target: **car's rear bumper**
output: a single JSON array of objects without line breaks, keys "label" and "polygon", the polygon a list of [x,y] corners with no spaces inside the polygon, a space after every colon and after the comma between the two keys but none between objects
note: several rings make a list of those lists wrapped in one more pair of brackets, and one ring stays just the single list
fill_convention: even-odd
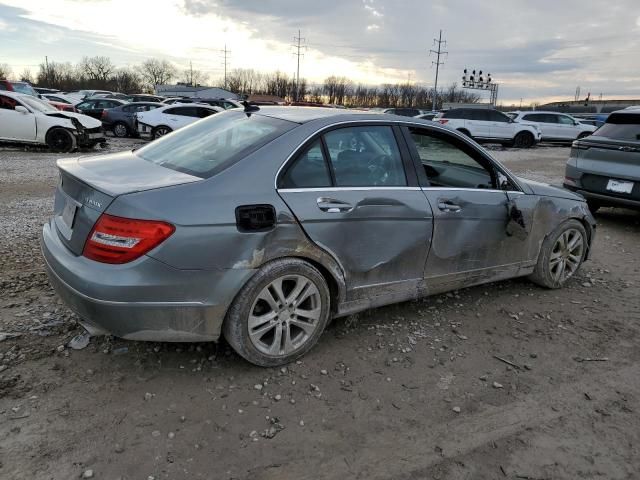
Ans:
[{"label": "car's rear bumper", "polygon": [[74,254],[64,246],[59,237],[54,223],[44,224],[41,241],[42,251],[50,281],[56,291],[66,304],[80,316],[84,325],[91,331],[97,334],[109,333],[125,339],[156,341],[214,341],[218,339],[227,309],[238,291],[255,271],[248,269],[208,270],[179,270],[146,256],[124,265],[114,265],[102,264]]},{"label": "car's rear bumper", "polygon": [[590,200],[601,204],[605,206],[616,206],[636,209],[640,209],[640,201],[608,195],[600,193],[591,192],[565,183],[563,186],[567,189],[577,193],[581,195],[588,200]]}]

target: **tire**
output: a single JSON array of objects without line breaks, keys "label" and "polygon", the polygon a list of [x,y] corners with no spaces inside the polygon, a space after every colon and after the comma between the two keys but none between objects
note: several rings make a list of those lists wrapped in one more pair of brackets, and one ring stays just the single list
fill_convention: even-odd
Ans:
[{"label": "tire", "polygon": [[155,127],[152,131],[152,139],[156,139],[166,135],[172,132],[172,130],[170,127],[163,125],[159,125],[161,126]]},{"label": "tire", "polygon": [[128,126],[123,122],[116,122],[113,126],[112,130],[114,135],[115,136],[121,138],[127,137],[131,135],[130,134]]},{"label": "tire", "polygon": [[519,148],[529,148],[533,146],[535,142],[534,136],[530,132],[522,131],[518,133],[514,138],[513,143],[514,147]]},{"label": "tire", "polygon": [[595,201],[591,200],[587,200],[587,204],[589,209],[592,214],[596,213],[601,207],[602,205],[599,203]]},{"label": "tire", "polygon": [[[538,256],[538,260],[534,272],[529,278],[535,283],[546,288],[555,289],[563,287],[570,278],[577,272],[584,260],[588,247],[588,237],[584,227],[580,221],[572,219],[562,223],[549,235],[545,238]],[[573,248],[571,246],[575,237],[580,239],[575,241]],[[567,245],[567,249],[562,245]]]},{"label": "tire", "polygon": [[[223,326],[223,334],[227,341],[237,353],[252,364],[263,367],[273,367],[290,363],[303,355],[316,344],[329,320],[330,314],[330,293],[326,280],[317,269],[303,260],[290,258],[275,260],[264,265],[247,283],[237,295],[227,313]],[[288,346],[285,339],[289,339]]]},{"label": "tire", "polygon": [[70,131],[61,127],[54,127],[48,131],[45,138],[45,142],[53,152],[62,153],[73,152],[76,148],[76,136]]},{"label": "tire", "polygon": [[468,130],[464,129],[458,129],[459,132],[466,136],[470,138],[473,138]]}]

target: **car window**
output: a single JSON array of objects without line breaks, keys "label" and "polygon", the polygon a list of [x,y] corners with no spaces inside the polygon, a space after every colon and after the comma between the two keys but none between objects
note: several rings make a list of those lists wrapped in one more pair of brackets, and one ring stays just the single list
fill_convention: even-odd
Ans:
[{"label": "car window", "polygon": [[490,112],[484,109],[469,109],[464,117],[471,120],[482,121],[490,121],[492,120],[489,114]]},{"label": "car window", "polygon": [[324,137],[329,151],[330,161],[335,177],[335,184],[340,187],[381,186],[403,186],[407,183],[400,153],[391,126],[363,126],[361,127],[350,127],[329,131]]},{"label": "car window", "polygon": [[198,108],[198,115],[200,118],[204,118],[209,116],[215,113],[218,113],[214,110],[213,110],[205,108]]},{"label": "car window", "polygon": [[198,107],[177,107],[166,112],[174,115],[194,117],[199,117]]},{"label": "car window", "polygon": [[141,158],[164,167],[204,178],[208,178],[235,162],[243,158],[299,124],[260,115],[247,115],[242,112],[229,111],[222,115],[213,115],[203,120],[182,128],[167,136],[154,141],[136,151]]},{"label": "car window", "polygon": [[310,188],[331,187],[332,183],[329,171],[320,140],[316,140],[313,144],[308,147],[295,161],[287,170],[279,183],[279,188]]},{"label": "car window", "polygon": [[10,110],[14,110],[16,105],[17,105],[17,101],[11,98],[4,95],[0,95],[0,109]]},{"label": "car window", "polygon": [[223,102],[223,108],[227,109],[231,109],[236,107],[233,103],[229,102]]},{"label": "car window", "polygon": [[498,111],[493,110],[489,110],[487,111],[490,121],[508,123],[510,120],[508,116]]},{"label": "car window", "polygon": [[457,119],[461,119],[466,117],[463,117],[463,111],[460,109],[453,109],[443,113],[442,118]]},{"label": "car window", "polygon": [[93,106],[93,102],[83,102],[78,105],[77,106],[78,109],[91,109]]},{"label": "car window", "polygon": [[557,120],[559,124],[567,125],[571,125],[571,126],[575,125],[575,123],[573,119],[567,116],[563,115],[556,115]]},{"label": "car window", "polygon": [[464,151],[461,146],[447,135],[416,129],[411,129],[411,136],[413,140],[430,185],[432,187],[471,188],[485,189],[494,188],[491,171],[472,156],[471,152]]},{"label": "car window", "polygon": [[606,121],[594,134],[616,140],[631,141],[640,141],[640,114],[626,113],[613,113],[608,117]]},{"label": "car window", "polygon": [[132,112],[141,111],[137,108],[140,106],[131,105],[127,105],[129,106],[125,106],[121,109],[125,112],[129,112],[128,113]]}]

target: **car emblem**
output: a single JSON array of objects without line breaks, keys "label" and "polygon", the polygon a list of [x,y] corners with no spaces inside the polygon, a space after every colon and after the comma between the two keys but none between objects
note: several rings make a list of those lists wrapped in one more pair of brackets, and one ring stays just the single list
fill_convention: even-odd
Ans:
[{"label": "car emblem", "polygon": [[85,204],[86,203],[97,208],[102,208],[102,204],[99,202],[95,200],[91,199],[87,197],[85,200]]}]

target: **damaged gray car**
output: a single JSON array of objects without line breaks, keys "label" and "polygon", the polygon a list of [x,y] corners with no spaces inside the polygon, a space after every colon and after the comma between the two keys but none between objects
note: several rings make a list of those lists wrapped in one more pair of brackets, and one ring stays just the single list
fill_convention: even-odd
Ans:
[{"label": "damaged gray car", "polygon": [[51,283],[92,334],[109,333],[125,339],[159,341],[216,341],[222,335],[241,356],[258,366],[283,365],[303,355],[317,342],[329,320],[374,307],[523,275],[548,288],[562,288],[588,257],[596,226],[583,197],[562,189],[517,178],[468,137],[437,124],[413,118],[308,107],[246,107],[206,118],[137,150],[96,157],[82,157],[59,161],[60,179],[55,198],[55,214],[43,229],[42,248]]}]

